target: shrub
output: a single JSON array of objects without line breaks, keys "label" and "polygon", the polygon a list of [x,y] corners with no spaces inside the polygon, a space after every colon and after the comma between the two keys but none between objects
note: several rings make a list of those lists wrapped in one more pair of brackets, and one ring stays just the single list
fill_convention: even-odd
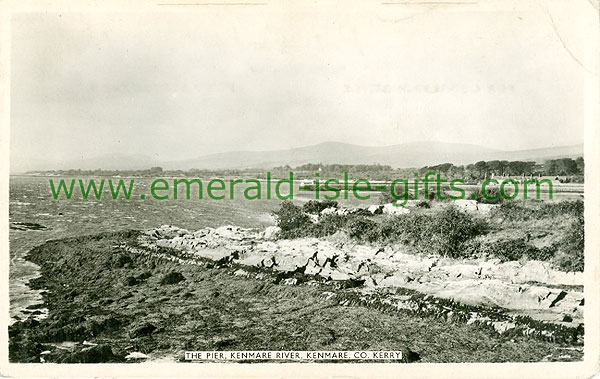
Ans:
[{"label": "shrub", "polygon": [[577,217],[583,217],[584,211],[584,202],[581,200],[573,200],[571,201],[548,202],[544,202],[540,208],[540,213],[544,216],[548,217],[569,215]]},{"label": "shrub", "polygon": [[305,213],[303,211],[301,207],[295,205],[290,201],[284,201],[281,205],[280,209],[272,213],[276,218],[276,224],[281,230],[280,235],[284,238],[291,238],[300,236],[305,233],[311,225],[310,217]]},{"label": "shrub", "polygon": [[486,192],[487,198],[483,196],[481,189],[479,188],[472,192],[468,198],[473,199],[480,203],[489,204],[500,204],[504,202],[504,198],[502,196],[498,187],[490,187],[486,188]]},{"label": "shrub", "polygon": [[408,190],[404,192],[404,188],[398,186],[393,189],[395,197],[392,194],[392,188],[389,188],[388,190],[380,192],[379,203],[381,205],[383,204],[394,203],[398,201],[410,200],[414,200],[414,194]]},{"label": "shrub", "polygon": [[132,258],[128,255],[125,255],[122,254],[118,255],[115,262],[114,261],[114,266],[118,268],[122,268],[126,266],[127,265],[131,265],[133,262]]},{"label": "shrub", "polygon": [[499,258],[502,262],[511,261],[517,261],[523,258],[526,258],[536,260],[547,260],[554,256],[555,248],[551,246],[540,249],[529,243],[523,238],[518,238],[514,239],[504,240],[490,243],[484,245],[482,251],[489,256]]},{"label": "shrub", "polygon": [[412,213],[393,216],[380,216],[375,219],[372,215],[352,214],[341,215],[333,214],[321,216],[318,222],[313,224],[307,214],[299,207],[289,202],[284,202],[279,210],[273,213],[277,218],[277,224],[281,229],[280,236],[284,238],[292,238],[310,236],[320,237],[333,234],[340,230],[346,229],[350,237],[363,241],[385,243],[401,242],[413,246],[419,251],[455,257],[471,256],[473,249],[468,248],[467,243],[476,236],[486,232],[488,226],[483,221],[452,206],[445,207],[442,211],[432,214]]},{"label": "shrub", "polygon": [[461,257],[473,255],[474,249],[469,249],[467,245],[475,236],[485,233],[488,226],[482,221],[469,214],[462,212],[452,205],[435,214],[426,214],[414,213],[394,216],[386,219],[378,225],[371,225],[364,223],[360,226],[370,232],[364,231],[363,234],[367,235],[370,239],[388,243],[395,242],[400,242],[415,247],[418,251],[454,257]]},{"label": "shrub", "polygon": [[474,238],[466,241],[463,245],[463,257],[475,257],[479,256],[482,252],[482,248],[483,244],[479,239]]},{"label": "shrub", "polygon": [[161,285],[166,285],[175,284],[185,280],[185,278],[181,273],[174,271],[173,271],[164,276],[162,280],[161,281]]},{"label": "shrub", "polygon": [[431,207],[429,201],[423,200],[416,204],[417,207],[423,208],[427,209]]},{"label": "shrub", "polygon": [[317,237],[321,237],[331,235],[344,228],[348,220],[348,216],[335,214],[329,214],[327,215],[321,216],[318,223],[311,225],[310,231],[310,235]]},{"label": "shrub", "polygon": [[552,246],[545,246],[540,248],[536,248],[536,250],[531,252],[528,258],[533,260],[548,261],[555,257],[557,251],[557,247],[554,245],[550,245]]},{"label": "shrub", "polygon": [[365,240],[371,242],[375,241],[377,238],[377,234],[375,231],[377,227],[377,223],[371,219],[364,217],[358,217],[351,219],[348,223],[348,227],[349,235],[354,238],[361,240]]},{"label": "shrub", "polygon": [[133,276],[129,276],[125,278],[124,283],[125,285],[129,286],[133,286],[139,284],[138,280],[134,277]]},{"label": "shrub", "polygon": [[558,244],[559,253],[558,253],[554,262],[556,267],[564,271],[584,271],[584,248],[585,242],[584,219],[582,215],[576,219],[565,232],[564,236]]},{"label": "shrub", "polygon": [[383,219],[377,226],[377,230],[372,232],[372,237],[384,243],[389,243],[394,242],[401,239],[401,237],[403,234],[403,221],[405,218],[401,216],[392,216]]},{"label": "shrub", "polygon": [[377,214],[381,214],[383,213],[382,209],[379,209],[377,210],[373,213],[366,208],[356,208],[358,209],[354,209],[351,213],[351,215],[356,216],[362,216],[371,217]]},{"label": "shrub", "polygon": [[326,200],[321,201],[315,200],[311,200],[303,205],[302,209],[305,213],[314,214],[320,214],[323,210],[331,207],[338,208],[338,201]]},{"label": "shrub", "polygon": [[418,247],[423,243],[425,239],[428,239],[427,231],[432,221],[432,216],[423,214],[409,214],[405,215],[400,215],[390,219],[388,227],[390,230],[387,234],[391,234],[394,229],[398,235],[397,239],[401,242],[407,244]]},{"label": "shrub", "polygon": [[533,207],[528,207],[524,206],[521,202],[513,201],[505,201],[500,206],[491,210],[490,215],[492,217],[498,217],[504,219],[504,220],[521,221],[529,220],[535,216],[537,212]]},{"label": "shrub", "polygon": [[436,253],[453,257],[462,257],[466,255],[465,243],[476,236],[482,234],[486,231],[487,227],[482,221],[478,220],[473,216],[459,210],[455,206],[450,206],[445,208],[437,214],[430,216],[431,222],[424,229],[426,235],[421,235],[422,239],[421,243],[426,242],[431,246]]},{"label": "shrub", "polygon": [[390,192],[388,191],[384,191],[380,192],[379,200],[379,204],[384,204],[393,203],[397,200],[392,197]]},{"label": "shrub", "polygon": [[524,202],[510,201],[503,202],[500,206],[492,210],[491,215],[514,221],[524,221],[532,219],[537,219],[568,216],[583,217],[584,209],[583,201],[578,200],[572,201],[546,202],[541,202],[529,201],[526,205]]},{"label": "shrub", "polygon": [[[447,201],[451,199],[450,195],[447,193],[445,189],[442,189],[438,195],[437,189],[430,189],[429,193],[425,196],[426,195],[424,191],[419,191],[419,198],[424,198],[426,202],[427,201]],[[440,197],[441,194],[441,199]]]}]

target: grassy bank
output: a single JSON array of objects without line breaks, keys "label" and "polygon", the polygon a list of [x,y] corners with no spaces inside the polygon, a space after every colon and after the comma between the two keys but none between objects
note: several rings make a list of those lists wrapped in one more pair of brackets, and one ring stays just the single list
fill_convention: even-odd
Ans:
[{"label": "grassy bank", "polygon": [[[558,269],[565,271],[584,271],[584,231],[583,202],[578,200],[557,202],[517,201],[506,201],[486,213],[466,212],[457,208],[450,202],[418,202],[407,214],[389,215],[362,209],[338,212],[338,203],[310,201],[301,206],[286,201],[274,214],[281,229],[280,238],[323,237],[341,231],[360,242],[385,245],[392,244],[402,244],[406,249],[417,253],[434,254],[456,258],[498,258],[502,261],[529,260],[549,261]],[[333,212],[323,212],[329,208]]]}]

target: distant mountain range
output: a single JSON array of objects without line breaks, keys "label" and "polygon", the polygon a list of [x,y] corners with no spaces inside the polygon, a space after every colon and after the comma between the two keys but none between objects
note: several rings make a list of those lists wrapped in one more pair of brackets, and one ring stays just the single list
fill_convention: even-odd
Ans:
[{"label": "distant mountain range", "polygon": [[[474,163],[481,160],[518,160],[542,162],[548,159],[583,156],[583,144],[514,151],[504,151],[491,149],[476,145],[434,142],[417,142],[386,146],[364,146],[335,142],[325,142],[315,145],[283,150],[261,151],[237,151],[206,155],[186,160],[161,162],[145,156],[109,155],[90,159],[62,162],[40,162],[27,170],[76,169],[120,169],[124,170],[145,169],[155,166],[159,166],[165,169],[192,169],[269,168],[288,165],[293,167],[308,163],[338,164],[384,164],[400,168],[421,167],[443,163],[464,164]],[[12,172],[19,172],[15,168]]]}]

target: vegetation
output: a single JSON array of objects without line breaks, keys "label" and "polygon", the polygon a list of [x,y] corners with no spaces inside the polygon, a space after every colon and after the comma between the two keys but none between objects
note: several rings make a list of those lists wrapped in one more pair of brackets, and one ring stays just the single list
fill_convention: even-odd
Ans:
[{"label": "vegetation", "polygon": [[583,157],[575,159],[567,158],[548,160],[541,164],[530,161],[508,161],[504,160],[482,161],[462,166],[446,163],[418,168],[402,169],[395,169],[386,165],[351,165],[310,163],[293,168],[289,166],[275,167],[273,172],[283,176],[290,171],[294,171],[298,177],[307,177],[312,178],[315,172],[320,172],[322,177],[341,177],[347,172],[353,178],[368,178],[374,180],[391,180],[413,176],[414,171],[422,175],[430,171],[438,173],[443,177],[448,179],[459,178],[469,181],[476,181],[495,176],[564,176],[559,181],[566,182],[583,182],[584,162]]},{"label": "vegetation", "polygon": [[324,209],[331,208],[338,208],[338,201],[325,200],[323,201],[311,200],[305,203],[303,207],[303,211],[310,214],[320,214]]},{"label": "vegetation", "polygon": [[[495,176],[562,176],[561,181],[568,182],[583,182],[584,166],[584,159],[580,157],[576,159],[567,158],[548,160],[541,165],[534,162],[497,160],[491,161],[481,161],[463,166],[446,163],[418,168],[394,168],[388,165],[374,164],[370,165],[332,164],[310,163],[294,167],[288,165],[275,167],[270,169],[272,178],[278,178],[289,177],[289,172],[294,172],[295,179],[309,178],[313,179],[315,172],[320,172],[322,178],[342,178],[345,172],[349,174],[350,179],[367,178],[371,180],[392,180],[411,177],[417,171],[421,176],[432,170],[447,179],[459,178],[469,181],[476,181]],[[262,168],[232,169],[217,170],[199,169],[194,168],[189,170],[164,170],[160,167],[154,167],[144,170],[83,170],[79,169],[40,171],[34,173],[45,175],[85,177],[84,176],[158,177],[219,177],[250,176],[256,178],[266,178],[266,170]]]},{"label": "vegetation", "polygon": [[[285,285],[275,283],[276,274],[265,270],[260,272],[264,277],[233,275],[241,267],[233,265],[215,266],[178,265],[177,272],[187,280],[160,286],[162,279],[173,272],[173,263],[165,260],[152,260],[143,255],[134,254],[114,246],[135,245],[138,234],[125,232],[50,241],[32,251],[29,258],[41,267],[41,276],[32,281],[33,288],[44,288],[44,304],[49,310],[48,317],[39,321],[32,319],[17,321],[9,327],[9,361],[22,362],[77,363],[136,362],[124,358],[133,352],[145,353],[152,359],[168,358],[183,361],[185,351],[262,350],[336,350],[343,346],[344,350],[403,351],[403,362],[504,362],[582,359],[581,340],[583,330],[545,324],[535,328],[535,334],[499,334],[489,325],[466,322],[474,312],[498,320],[504,320],[503,315],[494,309],[462,305],[405,290],[399,293],[410,298],[415,310],[394,308],[375,295],[363,302],[356,292],[331,284],[315,282],[310,285]],[[138,277],[147,272],[145,280],[134,286],[123,286],[120,279],[124,277]],[[122,255],[128,257],[123,268],[113,267]],[[535,325],[529,320],[519,324],[515,331]],[[578,347],[564,359],[564,347]],[[551,340],[540,334],[548,330],[556,336]],[[444,348],[452,340],[453,348]],[[71,347],[60,346],[67,341]]]},{"label": "vegetation", "polygon": [[303,211],[301,207],[295,205],[290,201],[286,201],[281,204],[281,208],[273,213],[277,220],[277,224],[281,229],[281,236],[284,238],[302,237],[308,234],[307,230],[311,224],[311,218]]},{"label": "vegetation", "polygon": [[290,202],[285,202],[278,211],[274,212],[277,220],[277,225],[281,228],[280,237],[285,238],[294,238],[310,236],[319,237],[333,234],[338,231],[345,231],[351,237],[364,242],[387,244],[387,243],[402,242],[414,247],[418,251],[435,253],[441,255],[453,257],[463,256],[466,242],[478,235],[485,233],[487,227],[485,222],[452,206],[446,207],[440,211],[432,214],[408,214],[378,218],[368,213],[331,214],[322,216],[317,222],[313,222],[302,208]]},{"label": "vegetation", "polygon": [[561,270],[568,271],[583,271],[584,267],[584,217],[579,215],[566,231],[562,240],[558,244],[558,250],[555,263]]},{"label": "vegetation", "polygon": [[[417,204],[408,214],[390,215],[372,213],[364,209],[320,215],[318,211],[332,207],[337,208],[337,203],[312,201],[301,207],[285,201],[279,210],[275,212],[281,238],[320,237],[331,235],[339,231],[360,242],[385,245],[396,243],[402,244],[416,252],[458,258],[481,256],[498,258],[502,261],[513,261],[525,259],[548,261],[562,271],[582,271],[584,266],[584,234],[583,201],[578,200],[557,202],[530,202],[506,201],[500,204],[487,215],[478,215],[462,211],[451,205],[429,210],[430,203],[424,201]],[[533,242],[529,230],[538,230],[538,222],[542,229],[567,223],[568,227],[552,229],[551,234],[559,236],[547,242]],[[549,233],[543,231],[536,233],[543,237]]]},{"label": "vegetation", "polygon": [[507,201],[502,203],[499,207],[492,210],[492,216],[514,221],[523,221],[533,219],[537,219],[557,217],[571,216],[583,218],[584,204],[582,200],[570,200],[572,201],[550,202],[528,202],[526,206],[523,201]]},{"label": "vegetation", "polygon": [[554,256],[555,252],[555,248],[552,246],[541,248],[539,248],[529,243],[523,238],[516,238],[514,239],[499,241],[492,244],[487,244],[483,246],[483,253],[491,257],[498,258],[502,261],[517,261],[524,258],[534,260],[548,260]]},{"label": "vegetation", "polygon": [[498,187],[490,187],[486,189],[486,196],[484,196],[479,188],[472,192],[468,198],[475,200],[480,203],[489,204],[498,204],[504,202],[504,196],[501,195]]},{"label": "vegetation", "polygon": [[542,176],[580,176],[584,174],[584,161],[582,156],[574,160],[570,158],[564,158],[551,160],[547,160],[544,164],[537,164],[531,161],[509,161],[503,160],[481,161],[463,166],[455,166],[450,163],[446,163],[438,165],[421,168],[419,172],[433,171],[441,173],[449,177],[459,177],[477,179],[481,179],[488,178],[492,176],[520,176],[525,175]]}]

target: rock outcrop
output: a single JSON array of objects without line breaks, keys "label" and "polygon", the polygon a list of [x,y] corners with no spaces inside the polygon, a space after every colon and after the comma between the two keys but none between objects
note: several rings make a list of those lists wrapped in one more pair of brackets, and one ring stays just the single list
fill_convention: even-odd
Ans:
[{"label": "rock outcrop", "polygon": [[[291,240],[274,240],[278,230],[273,227],[261,232],[230,226],[192,231],[166,225],[145,232],[140,239],[140,244],[154,251],[155,255],[185,264],[194,264],[194,258],[206,258],[219,262],[230,262],[248,266],[267,268],[286,274],[299,273],[315,276],[325,280],[364,283],[361,292],[368,293],[387,288],[401,287],[466,304],[500,307],[517,315],[526,315],[534,319],[575,326],[583,322],[583,273],[566,273],[552,269],[548,263],[538,261],[502,263],[498,260],[456,260],[434,256],[422,256],[404,253],[389,246],[381,248],[356,244],[333,239],[304,238]],[[163,247],[179,252],[179,256],[159,251]]]}]

